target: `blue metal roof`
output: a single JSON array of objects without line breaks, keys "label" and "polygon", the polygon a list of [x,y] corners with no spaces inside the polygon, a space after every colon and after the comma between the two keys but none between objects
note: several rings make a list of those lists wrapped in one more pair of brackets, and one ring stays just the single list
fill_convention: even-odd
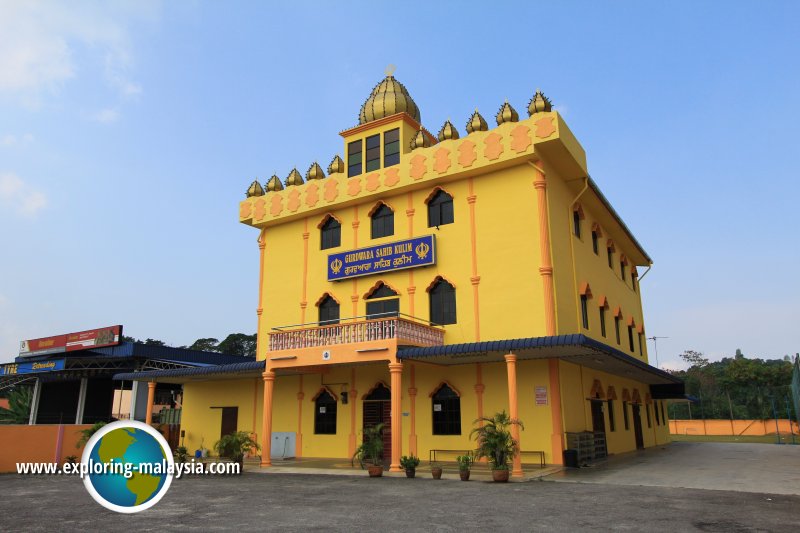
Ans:
[{"label": "blue metal roof", "polygon": [[145,371],[116,374],[113,380],[126,380],[149,381],[156,378],[179,378],[195,376],[245,373],[254,371],[263,372],[265,368],[265,360],[258,361],[248,360],[249,361],[229,364],[176,369]]},{"label": "blue metal roof", "polygon": [[67,357],[87,359],[96,358],[127,358],[156,359],[186,364],[207,365],[218,365],[235,363],[243,361],[244,357],[212,352],[208,352],[175,347],[151,345],[140,343],[123,342],[118,345],[93,349],[31,357],[17,357],[16,362]]}]

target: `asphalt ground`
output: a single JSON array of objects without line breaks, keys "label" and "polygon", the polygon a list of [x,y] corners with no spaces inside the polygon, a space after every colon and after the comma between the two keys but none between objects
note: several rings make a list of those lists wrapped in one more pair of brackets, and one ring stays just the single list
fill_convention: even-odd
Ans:
[{"label": "asphalt ground", "polygon": [[501,484],[480,481],[434,480],[423,473],[415,479],[289,474],[247,474],[229,477],[206,476],[177,479],[159,504],[139,514],[121,515],[104,509],[87,495],[80,478],[6,475],[0,476],[0,531],[182,531],[253,530],[290,531],[440,531],[489,530],[518,531],[606,531],[611,530],[652,531],[797,531],[800,526],[800,496],[732,491],[590,483],[535,481]]}]

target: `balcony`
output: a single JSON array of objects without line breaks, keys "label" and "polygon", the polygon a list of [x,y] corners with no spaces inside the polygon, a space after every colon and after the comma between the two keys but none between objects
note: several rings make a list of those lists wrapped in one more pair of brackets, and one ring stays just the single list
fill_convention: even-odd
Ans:
[{"label": "balcony", "polygon": [[269,334],[269,351],[330,346],[334,345],[386,340],[396,340],[398,345],[421,346],[436,346],[444,344],[444,329],[414,317],[392,313],[392,316],[378,317],[355,317],[340,320],[338,324],[324,325],[318,323],[276,327]]}]

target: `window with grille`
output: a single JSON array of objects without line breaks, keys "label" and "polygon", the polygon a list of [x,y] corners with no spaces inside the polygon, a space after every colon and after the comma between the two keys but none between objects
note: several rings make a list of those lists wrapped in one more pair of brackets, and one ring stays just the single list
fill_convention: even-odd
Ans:
[{"label": "window with grille", "polygon": [[400,159],[400,138],[399,127],[384,133],[384,167],[387,167],[398,164]]},{"label": "window with grille", "polygon": [[451,388],[447,384],[443,384],[434,394],[432,400],[433,435],[461,435],[461,428],[460,398],[457,393]]},{"label": "window with grille", "polygon": [[314,430],[315,434],[336,434],[337,402],[327,390],[322,390],[315,401],[315,411]]},{"label": "window with grille", "polygon": [[456,301],[455,288],[448,282],[440,279],[429,292],[430,304],[430,321],[437,325],[456,324]]},{"label": "window with grille", "polygon": [[363,151],[362,144],[362,140],[359,140],[348,143],[348,177],[359,175],[362,173]]},{"label": "window with grille", "polygon": [[366,138],[366,171],[368,172],[380,169],[380,135],[378,134]]}]

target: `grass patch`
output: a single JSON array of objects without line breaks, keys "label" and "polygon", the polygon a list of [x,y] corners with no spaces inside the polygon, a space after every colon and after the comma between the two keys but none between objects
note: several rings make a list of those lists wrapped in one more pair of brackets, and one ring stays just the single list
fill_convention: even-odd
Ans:
[{"label": "grass patch", "polygon": [[[722,435],[682,435],[672,434],[670,439],[674,442],[730,442],[753,443],[776,444],[777,440],[775,435],[757,436],[744,435],[740,436]],[[792,435],[781,435],[781,443],[788,444],[792,444]],[[794,442],[800,445],[800,436],[794,435]]]}]

